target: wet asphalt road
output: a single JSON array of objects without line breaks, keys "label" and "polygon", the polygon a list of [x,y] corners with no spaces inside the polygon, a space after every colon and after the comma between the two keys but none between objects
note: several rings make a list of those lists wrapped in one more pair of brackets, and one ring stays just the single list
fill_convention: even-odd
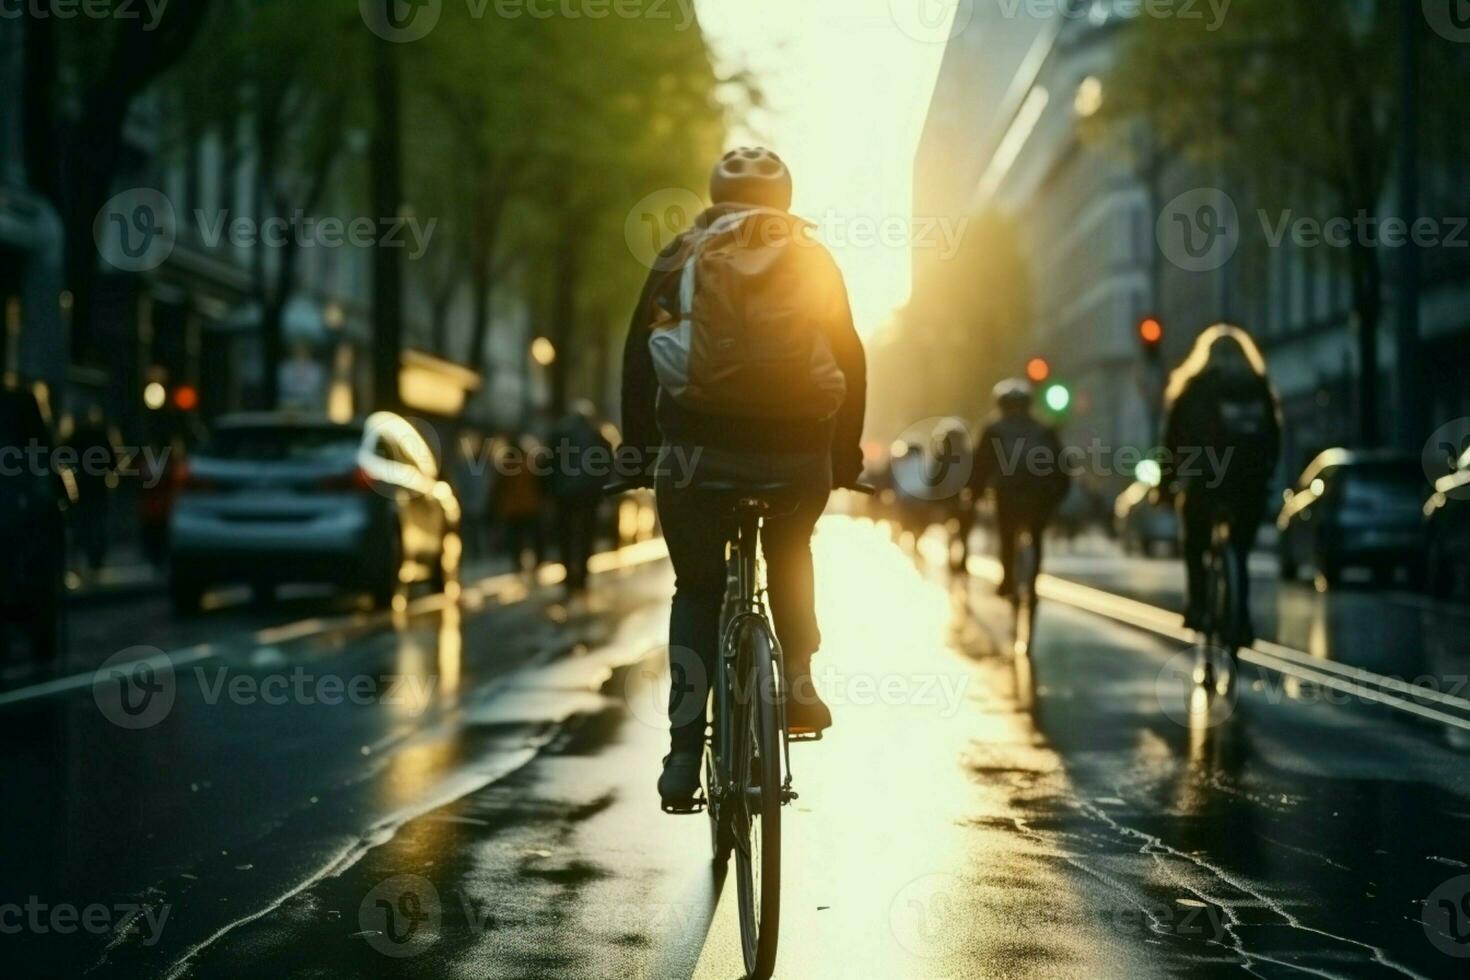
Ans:
[{"label": "wet asphalt road", "polygon": [[[469,590],[464,610],[424,596],[387,619],[321,601],[208,617],[175,637],[185,653],[149,679],[162,697],[131,715],[111,682],[1,705],[4,852],[0,854],[0,950],[19,976],[501,977],[558,976],[736,977],[741,973],[733,890],[710,871],[705,818],[661,815],[651,790],[664,744],[660,656],[670,572],[650,548],[600,576],[593,601],[566,606],[552,588],[498,578]],[[1389,708],[1251,671],[1238,704],[1191,712],[1181,642],[1057,602],[1044,603],[1031,657],[1010,655],[1008,610],[979,581],[958,585],[863,522],[829,518],[818,538],[824,645],[817,676],[839,725],[826,740],[793,750],[798,800],[787,811],[780,977],[1462,977],[1470,974],[1470,766],[1445,729]],[[1430,646],[1438,674],[1464,673],[1456,613],[1361,589],[1322,598],[1306,584],[1275,591],[1264,579],[1257,595],[1272,636],[1305,652],[1415,676]],[[1051,555],[1052,572],[1168,608],[1179,591],[1177,567],[1082,552]],[[133,620],[91,627],[117,649],[165,635]],[[1419,644],[1400,627],[1375,647],[1373,631],[1414,619]]]}]

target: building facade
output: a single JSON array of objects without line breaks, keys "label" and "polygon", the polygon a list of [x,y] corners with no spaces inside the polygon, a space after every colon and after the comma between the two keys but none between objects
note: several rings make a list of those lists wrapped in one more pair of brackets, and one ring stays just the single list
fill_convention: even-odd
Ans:
[{"label": "building facade", "polygon": [[[1109,447],[1152,445],[1155,435],[1162,373],[1148,365],[1136,332],[1142,319],[1153,315],[1166,325],[1162,365],[1178,363],[1199,331],[1222,319],[1241,323],[1261,339],[1288,416],[1285,470],[1293,470],[1321,448],[1353,442],[1358,354],[1346,257],[1340,251],[1275,235],[1281,216],[1265,207],[1259,189],[1216,168],[1174,159],[1145,168],[1111,146],[1084,138],[1085,121],[1108,99],[1103,80],[1119,56],[1136,4],[1062,4],[1048,16],[1027,16],[1022,7],[977,0],[970,22],[949,44],[917,163],[915,197],[934,213],[976,214],[991,209],[1009,215],[1021,230],[1033,277],[1031,345],[1074,390],[1066,425],[1069,440]],[[1436,423],[1468,414],[1465,373],[1470,366],[1470,248],[1440,248],[1424,251],[1421,323],[1428,400]],[[1197,263],[1172,245],[1165,225],[1172,207],[1202,205],[1232,217],[1236,238],[1223,262]],[[1379,335],[1382,402],[1387,423],[1394,373],[1392,252],[1381,250],[1388,287]],[[1466,214],[1463,181],[1446,171],[1424,175],[1423,214]],[[961,177],[947,182],[935,176],[939,159]],[[1012,73],[1004,84],[992,76],[998,68]],[[1393,200],[1386,200],[1379,214],[1393,215]],[[923,273],[915,267],[916,290],[923,288]],[[1109,472],[1106,483],[1126,478]]]}]

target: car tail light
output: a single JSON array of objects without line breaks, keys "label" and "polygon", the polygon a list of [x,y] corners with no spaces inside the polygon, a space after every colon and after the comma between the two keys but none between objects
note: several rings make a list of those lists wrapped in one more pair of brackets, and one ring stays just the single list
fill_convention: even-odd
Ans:
[{"label": "car tail light", "polygon": [[356,467],[351,472],[324,478],[318,485],[321,490],[333,492],[370,492],[373,488],[372,481],[361,467]]}]

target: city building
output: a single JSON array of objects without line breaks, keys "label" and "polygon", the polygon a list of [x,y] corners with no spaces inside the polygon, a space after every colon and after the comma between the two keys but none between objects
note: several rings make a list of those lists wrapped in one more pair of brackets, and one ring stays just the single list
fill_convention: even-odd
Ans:
[{"label": "city building", "polygon": [[10,17],[0,18],[0,93],[11,93],[0,97],[0,323],[3,327],[3,371],[7,382],[43,382],[54,392],[64,382],[67,353],[61,316],[64,302],[62,275],[62,228],[53,206],[31,187],[23,142],[22,101],[14,94],[22,91],[23,54],[23,22]]},{"label": "city building", "polygon": [[[1137,331],[1144,317],[1157,317],[1165,326],[1162,365],[1178,363],[1199,331],[1220,320],[1240,322],[1258,336],[1266,352],[1288,416],[1285,468],[1292,471],[1321,448],[1354,441],[1358,355],[1346,257],[1327,246],[1274,235],[1281,216],[1268,209],[1259,190],[1223,169],[1162,157],[1151,167],[1084,133],[1085,121],[1108,100],[1104,79],[1120,52],[1137,5],[1098,0],[1088,3],[1046,5],[1049,12],[1028,14],[1026,6],[977,1],[970,19],[949,43],[916,164],[915,212],[929,214],[1005,213],[1021,229],[1033,278],[1034,320],[1029,326],[1033,347],[1075,391],[1066,424],[1069,440],[1111,446],[1145,446],[1153,443],[1162,373],[1148,366]],[[1470,364],[1470,246],[1423,250],[1421,326],[1426,398],[1436,423],[1470,414],[1470,397],[1463,382]],[[1225,260],[1203,269],[1164,245],[1159,221],[1179,201],[1202,202],[1235,220],[1238,242]],[[1386,296],[1379,337],[1383,430],[1387,436],[1394,393],[1394,253],[1384,249]],[[1463,174],[1425,167],[1421,208],[1449,229],[1451,215],[1466,214]],[[916,254],[915,290],[923,290],[928,272]],[[1395,213],[1392,197],[1380,205],[1380,216]]]}]

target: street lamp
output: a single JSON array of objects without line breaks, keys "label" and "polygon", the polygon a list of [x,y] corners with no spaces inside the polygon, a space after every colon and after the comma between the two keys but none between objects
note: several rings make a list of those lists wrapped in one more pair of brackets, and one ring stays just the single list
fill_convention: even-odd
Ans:
[{"label": "street lamp", "polygon": [[558,353],[553,343],[545,337],[538,337],[531,344],[530,353],[533,361],[542,367],[549,367],[556,361]]}]

